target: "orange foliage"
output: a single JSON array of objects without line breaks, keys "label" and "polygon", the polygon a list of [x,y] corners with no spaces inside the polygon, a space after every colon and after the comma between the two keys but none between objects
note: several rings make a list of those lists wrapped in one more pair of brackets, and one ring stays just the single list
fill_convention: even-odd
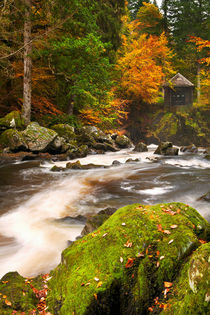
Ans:
[{"label": "orange foliage", "polygon": [[208,70],[210,63],[210,50],[207,48],[210,48],[210,42],[209,40],[205,40],[199,37],[190,36],[190,38],[189,42],[191,42],[195,43],[197,51],[199,52],[203,52],[201,53],[204,54],[204,48],[206,51],[205,56],[197,61],[204,66],[202,70],[201,68],[201,104],[205,105],[209,104],[210,92],[210,77],[209,68]]},{"label": "orange foliage", "polygon": [[159,94],[159,89],[165,75],[172,72],[170,61],[172,57],[172,53],[167,46],[167,39],[163,32],[160,37],[150,35],[149,37],[145,34],[138,36],[135,30],[135,24],[131,24],[130,27],[132,39],[123,37],[123,56],[119,58],[117,67],[121,74],[121,85],[129,99],[142,100],[147,103],[152,103],[156,101]]}]

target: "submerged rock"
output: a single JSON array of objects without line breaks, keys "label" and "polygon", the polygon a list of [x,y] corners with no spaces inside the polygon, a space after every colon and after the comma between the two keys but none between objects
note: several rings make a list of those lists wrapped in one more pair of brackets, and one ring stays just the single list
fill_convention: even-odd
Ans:
[{"label": "submerged rock", "polygon": [[57,136],[58,136],[56,132],[50,129],[43,127],[41,127],[38,123],[34,122],[31,122],[23,132],[24,137],[28,146],[29,150],[33,152],[46,152]]},{"label": "submerged rock", "polygon": [[137,143],[133,151],[140,152],[147,152],[148,150],[147,146],[143,142],[139,142],[138,145]]},{"label": "submerged rock", "polygon": [[[49,292],[47,303],[50,313],[57,314],[97,314],[114,314],[120,310],[120,314],[146,314],[154,299],[159,296],[164,298],[163,294],[165,281],[172,282],[185,262],[185,258],[193,253],[200,245],[198,238],[207,239],[209,228],[207,222],[199,215],[197,211],[181,203],[172,203],[153,206],[145,206],[138,204],[130,205],[118,210],[110,217],[95,231],[75,242],[63,252],[61,264],[51,272],[52,279],[48,282]],[[201,314],[205,314],[205,301],[196,300],[197,293],[193,293],[195,304],[201,304]],[[187,299],[186,304],[191,301]],[[196,283],[196,288],[200,286]]]},{"label": "submerged rock", "polygon": [[174,148],[172,143],[170,142],[162,142],[155,151],[154,154],[165,155],[178,155],[179,150],[178,148]]}]

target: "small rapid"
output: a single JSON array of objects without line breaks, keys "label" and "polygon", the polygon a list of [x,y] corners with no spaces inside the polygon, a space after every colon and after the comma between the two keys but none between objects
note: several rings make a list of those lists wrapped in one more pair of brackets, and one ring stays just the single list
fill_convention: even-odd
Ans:
[{"label": "small rapid", "polygon": [[[69,170],[65,172],[51,172],[50,168],[54,165],[65,167],[67,161],[61,162],[40,164],[39,162],[20,162],[0,167],[0,277],[9,271],[17,271],[24,276],[34,276],[40,273],[48,272],[60,262],[61,253],[67,246],[68,240],[74,241],[80,234],[85,225],[78,223],[66,223],[62,218],[96,213],[107,207],[113,207],[118,208],[127,204],[137,203],[150,204],[177,201],[186,203],[196,208],[205,218],[209,220],[209,203],[197,199],[209,190],[210,162],[204,159],[202,154],[193,155],[183,154],[176,157],[158,157],[155,161],[153,153],[157,146],[151,145],[148,152],[134,153],[132,149],[98,155],[93,155],[80,159],[81,165],[90,163],[109,166],[108,168],[87,170]],[[122,163],[118,166],[111,166],[114,159]],[[129,158],[140,160],[126,163]]]}]

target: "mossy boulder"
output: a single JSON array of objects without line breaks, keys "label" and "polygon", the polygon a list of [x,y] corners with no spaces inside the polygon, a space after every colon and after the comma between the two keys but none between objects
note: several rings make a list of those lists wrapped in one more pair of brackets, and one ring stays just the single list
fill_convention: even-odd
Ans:
[{"label": "mossy boulder", "polygon": [[47,152],[53,142],[58,135],[55,131],[41,126],[36,122],[31,122],[23,132],[24,137],[28,146],[29,150],[33,152]]},{"label": "mossy boulder", "polygon": [[[16,272],[10,272],[3,276],[0,282],[0,314],[2,315],[15,314],[14,310],[18,314],[22,314],[21,312],[25,312],[24,314],[29,314],[36,308],[38,301],[34,293],[29,284],[30,282],[21,276]],[[33,284],[37,289],[41,289],[41,282],[39,276],[37,279],[33,280]]]},{"label": "mossy boulder", "polygon": [[181,153],[182,152],[197,153],[198,153],[198,148],[193,144],[192,144],[188,146],[184,146],[180,148]]},{"label": "mossy boulder", "polygon": [[171,295],[172,295],[167,302],[165,311],[163,311],[163,314],[171,315],[176,314],[181,315],[202,314],[204,315],[209,314],[210,290],[210,280],[209,276],[210,264],[210,242],[199,247],[192,255],[189,261],[185,265],[181,272],[180,276],[175,283],[175,285]]},{"label": "mossy boulder", "polygon": [[4,117],[2,118],[0,118],[0,132],[2,132],[7,129],[17,128],[18,129],[23,129],[24,127],[24,123],[21,117],[21,116],[20,112],[16,111],[12,111]]},{"label": "mossy boulder", "polygon": [[132,151],[141,152],[147,152],[148,150],[147,145],[142,142],[140,142],[136,144],[134,150]]},{"label": "mossy boulder", "polygon": [[132,146],[132,142],[131,141],[127,136],[123,135],[118,135],[115,140],[116,145],[120,148],[130,148]]},{"label": "mossy boulder", "polygon": [[0,145],[4,148],[10,147],[8,148],[13,152],[24,151],[28,149],[28,144],[27,146],[26,140],[22,132],[18,131],[15,129],[7,129],[1,134],[0,139]]},{"label": "mossy boulder", "polygon": [[160,143],[158,147],[155,151],[154,154],[165,155],[167,156],[172,155],[172,156],[174,155],[178,155],[179,149],[172,146],[174,145],[170,142],[163,142],[161,143]]},{"label": "mossy boulder", "polygon": [[67,124],[56,124],[58,125],[54,125],[50,128],[53,130],[61,137],[63,138],[68,142],[76,139],[76,135],[74,131],[74,127],[71,126]]},{"label": "mossy boulder", "polygon": [[171,203],[152,206],[146,206],[135,204],[119,209],[94,232],[75,242],[63,252],[61,264],[50,273],[52,277],[48,284],[50,289],[47,301],[50,312],[54,314],[95,314],[149,314],[148,309],[158,295],[162,295],[165,281],[173,281],[187,257],[200,245],[198,238],[207,239],[209,234],[209,225],[199,214],[196,210],[184,204],[178,203]]}]

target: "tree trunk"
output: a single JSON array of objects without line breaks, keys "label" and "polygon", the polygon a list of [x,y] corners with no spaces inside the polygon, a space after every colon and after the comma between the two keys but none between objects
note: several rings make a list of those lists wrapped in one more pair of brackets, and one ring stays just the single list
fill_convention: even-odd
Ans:
[{"label": "tree trunk", "polygon": [[31,54],[32,50],[31,33],[31,0],[24,0],[25,6],[25,11],[24,32],[24,72],[23,93],[23,100],[22,117],[26,126],[29,124],[31,119],[31,79],[32,63]]},{"label": "tree trunk", "polygon": [[199,105],[200,101],[201,88],[201,84],[200,69],[201,71],[200,67],[200,64],[198,64],[197,67],[197,102]]},{"label": "tree trunk", "polygon": [[68,105],[67,106],[66,113],[69,115],[73,115],[74,105],[74,100],[75,96],[72,96],[69,101]]}]

